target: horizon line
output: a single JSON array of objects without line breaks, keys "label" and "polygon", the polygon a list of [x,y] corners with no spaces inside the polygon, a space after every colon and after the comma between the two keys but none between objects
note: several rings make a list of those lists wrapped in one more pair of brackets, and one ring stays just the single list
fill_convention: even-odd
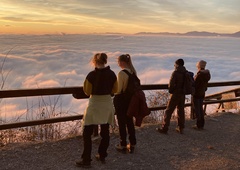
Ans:
[{"label": "horizon line", "polygon": [[238,31],[230,33],[220,33],[216,32],[200,31],[190,31],[182,33],[176,32],[150,32],[140,31],[142,32],[130,33],[113,32],[106,32],[100,33],[102,32],[83,33],[68,33],[64,32],[52,33],[20,33],[0,33],[0,35],[63,35],[61,36],[68,35],[92,35],[96,34],[101,35],[108,34],[125,35],[129,35],[146,34],[169,34],[184,35],[188,33],[207,33],[212,34],[229,35],[239,33],[240,33],[240,31]]}]

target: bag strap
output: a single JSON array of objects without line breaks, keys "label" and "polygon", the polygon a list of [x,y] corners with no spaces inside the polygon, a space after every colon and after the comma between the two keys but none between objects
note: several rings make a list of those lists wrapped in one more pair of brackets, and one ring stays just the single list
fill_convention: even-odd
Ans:
[{"label": "bag strap", "polygon": [[123,71],[129,76],[131,76],[131,73],[125,69],[121,70]]},{"label": "bag strap", "polygon": [[[123,71],[129,76],[131,76],[131,73],[128,71],[124,69],[121,71]],[[121,93],[124,93],[122,88]]]}]

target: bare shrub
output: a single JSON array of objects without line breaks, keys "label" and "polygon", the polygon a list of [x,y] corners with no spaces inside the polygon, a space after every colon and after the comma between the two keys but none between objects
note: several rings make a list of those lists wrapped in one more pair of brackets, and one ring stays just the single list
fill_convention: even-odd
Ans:
[{"label": "bare shrub", "polygon": [[[47,124],[35,126],[18,128],[3,130],[0,131],[0,146],[3,146],[9,143],[24,142],[35,141],[39,141],[56,140],[68,137],[79,135],[81,132],[82,120],[76,120],[71,122],[63,122],[51,124]],[[29,104],[27,97],[26,100],[26,111],[20,115],[15,117],[11,118],[13,120],[6,119],[3,115],[1,108],[0,111],[0,124],[24,121],[29,121],[39,119],[45,119],[64,116],[69,115],[71,111],[63,111],[62,103],[60,99],[61,99],[61,95],[55,97],[49,97],[47,102],[45,97],[39,96],[37,104]],[[11,71],[4,68],[7,58],[9,54],[13,48],[7,52],[7,53],[0,63],[0,89],[4,89],[5,84],[6,86],[6,81]],[[0,99],[0,104],[2,104],[2,99]]]},{"label": "bare shrub", "polygon": [[[155,91],[153,90],[148,92],[150,93],[146,95],[148,97],[146,97],[148,105],[148,107],[152,107],[165,106],[167,103],[169,99],[169,94],[167,90],[157,90]],[[162,121],[164,113],[164,110],[159,110],[157,111],[152,111],[151,114],[144,119],[144,123],[158,123]]]}]

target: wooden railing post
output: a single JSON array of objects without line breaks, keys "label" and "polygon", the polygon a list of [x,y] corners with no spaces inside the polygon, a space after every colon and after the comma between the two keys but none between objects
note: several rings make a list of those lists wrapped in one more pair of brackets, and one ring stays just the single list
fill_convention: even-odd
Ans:
[{"label": "wooden railing post", "polygon": [[191,95],[191,97],[190,101],[191,99],[190,104],[191,102],[190,111],[190,117],[191,119],[195,119],[196,117],[193,103],[193,95]]}]

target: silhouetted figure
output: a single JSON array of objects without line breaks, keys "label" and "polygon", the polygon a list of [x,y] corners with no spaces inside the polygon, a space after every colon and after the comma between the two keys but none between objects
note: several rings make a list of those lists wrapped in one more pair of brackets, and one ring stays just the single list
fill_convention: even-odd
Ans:
[{"label": "silhouetted figure", "polygon": [[[128,116],[127,113],[131,98],[131,94],[125,94],[128,92],[125,92],[128,84],[128,80],[129,76],[128,75],[124,70],[128,71],[131,74],[136,74],[136,71],[132,63],[131,58],[129,54],[124,54],[118,57],[118,64],[121,69],[122,69],[118,74],[117,81],[118,79],[118,88],[116,96],[115,94],[114,102],[119,128],[120,139],[120,143],[115,146],[116,150],[121,151],[119,152],[126,153],[127,151],[127,144],[128,146],[127,139],[127,135],[130,143],[129,147],[131,154],[134,150],[136,143],[135,128],[134,124],[133,117]],[[119,97],[119,98],[118,102],[116,102],[116,98],[118,98]],[[122,94],[126,97],[120,97],[120,96],[124,96]]]},{"label": "silhouetted figure", "polygon": [[101,141],[98,149],[98,153],[95,157],[103,163],[105,163],[105,159],[107,156],[107,150],[109,146],[110,137],[109,134],[109,125],[114,123],[114,108],[111,95],[117,92],[117,78],[114,72],[109,67],[104,65],[107,64],[107,55],[104,53],[98,53],[93,56],[92,62],[96,68],[88,74],[84,82],[83,89],[86,95],[90,96],[88,105],[85,111],[83,119],[84,123],[83,133],[83,137],[84,149],[82,155],[82,159],[75,164],[80,167],[90,167],[92,159],[91,158],[92,144],[92,140],[91,140],[94,129],[96,125],[100,125],[101,130],[100,131]]},{"label": "silhouetted figure", "polygon": [[175,108],[177,108],[177,114],[178,116],[176,132],[177,130],[179,133],[183,133],[183,131],[185,123],[185,115],[184,111],[185,97],[184,91],[183,89],[184,77],[187,70],[186,69],[184,66],[184,60],[182,59],[178,59],[177,61],[176,59],[175,66],[174,64],[175,69],[172,74],[169,82],[168,87],[170,95],[170,99],[168,102],[166,110],[165,110],[163,123],[161,128],[157,128],[156,130],[161,133],[166,134],[167,134],[169,125],[170,125],[170,121],[172,116],[173,111],[174,113]]},{"label": "silhouetted figure", "polygon": [[209,70],[205,69],[207,62],[202,60],[200,60],[196,65],[198,71],[194,78],[195,84],[195,92],[193,95],[193,100],[194,110],[196,117],[196,125],[192,128],[199,130],[203,129],[204,127],[205,122],[204,115],[205,114],[203,110],[203,101],[205,96],[205,92],[207,89],[207,84],[211,77],[210,72]]}]

